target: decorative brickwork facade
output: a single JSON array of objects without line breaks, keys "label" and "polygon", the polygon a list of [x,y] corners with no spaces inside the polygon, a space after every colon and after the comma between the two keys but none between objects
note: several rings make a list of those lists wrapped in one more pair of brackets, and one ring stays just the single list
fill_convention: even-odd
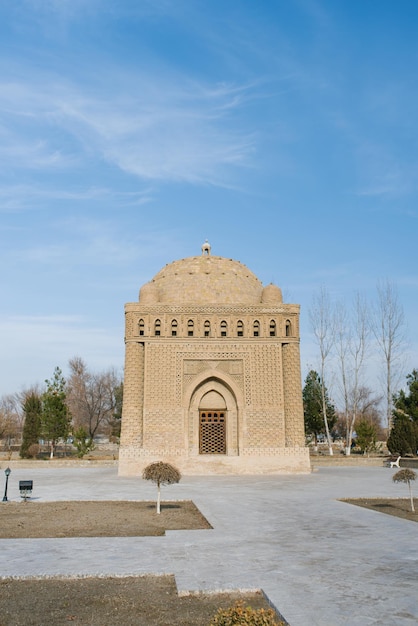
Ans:
[{"label": "decorative brickwork facade", "polygon": [[119,467],[119,475],[135,475],[155,459],[173,463],[185,474],[240,474],[310,472],[309,455],[305,446],[299,344],[299,305],[283,303],[280,289],[274,285],[264,286],[247,267],[237,261],[210,255],[210,244],[204,243],[201,256],[183,259],[167,265],[148,283],[141,288],[138,302],[125,304],[126,334],[125,381]]}]

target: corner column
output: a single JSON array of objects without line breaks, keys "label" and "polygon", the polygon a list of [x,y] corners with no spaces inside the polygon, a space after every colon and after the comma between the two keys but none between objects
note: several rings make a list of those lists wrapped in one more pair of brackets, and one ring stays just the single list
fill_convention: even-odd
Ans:
[{"label": "corner column", "polygon": [[284,402],[285,418],[285,443],[286,447],[305,446],[304,420],[300,361],[299,344],[294,342],[290,342],[282,345]]},{"label": "corner column", "polygon": [[136,457],[138,450],[143,446],[143,410],[144,388],[144,358],[145,350],[143,342],[126,342],[125,361],[124,385],[122,419],[121,430],[120,450],[124,458],[131,457]]}]

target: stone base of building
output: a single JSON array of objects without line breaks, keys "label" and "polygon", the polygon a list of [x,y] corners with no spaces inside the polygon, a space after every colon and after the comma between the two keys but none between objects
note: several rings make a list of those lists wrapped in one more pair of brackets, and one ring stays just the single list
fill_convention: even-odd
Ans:
[{"label": "stone base of building", "polygon": [[141,475],[144,468],[152,462],[163,461],[172,464],[184,475],[219,475],[296,474],[306,474],[311,472],[309,449],[304,447],[287,448],[270,448],[265,451],[254,449],[242,450],[239,456],[209,455],[199,455],[193,456],[179,453],[179,451],[157,450],[120,450],[118,472],[120,476],[134,476]]}]

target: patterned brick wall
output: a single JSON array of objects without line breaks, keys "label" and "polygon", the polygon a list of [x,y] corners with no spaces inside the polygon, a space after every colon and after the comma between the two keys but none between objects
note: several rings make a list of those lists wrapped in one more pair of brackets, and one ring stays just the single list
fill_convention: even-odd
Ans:
[{"label": "patterned brick wall", "polygon": [[276,448],[284,445],[284,425],[283,412],[279,409],[269,409],[258,409],[260,410],[249,409],[245,412],[244,423],[245,435],[243,441],[243,448],[250,449]]},{"label": "patterned brick wall", "polygon": [[125,350],[125,363],[124,392],[122,422],[123,426],[121,434],[121,449],[130,449],[132,454],[134,448],[141,447],[143,442],[143,402],[144,380],[144,344],[135,342],[127,342]]},{"label": "patterned brick wall", "polygon": [[251,403],[253,407],[283,407],[283,399],[281,393],[281,386],[280,382],[282,373],[281,371],[280,354],[281,345],[277,343],[271,344],[255,344],[251,350],[251,365],[248,380],[251,390]]},{"label": "patterned brick wall", "polygon": [[[299,306],[273,301],[279,290],[273,287],[262,292],[261,283],[247,274],[245,266],[236,267],[232,261],[218,258],[215,265],[221,264],[223,272],[213,277],[215,288],[222,285],[223,293],[231,295],[231,304],[210,303],[213,265],[190,260],[190,284],[169,266],[141,290],[140,302],[125,305],[125,334],[126,348],[124,397],[120,457],[120,474],[133,473],[151,459],[177,459],[181,466],[192,473],[234,471],[248,473],[262,471],[308,471],[309,458],[304,447],[304,432],[299,347]],[[226,402],[227,455],[199,455],[199,401],[213,388]],[[169,299],[175,299],[174,283],[183,289],[178,303],[157,302],[162,292]],[[241,289],[248,277],[249,290],[238,305],[232,301],[241,296]],[[201,289],[194,273],[205,267],[205,277]],[[253,304],[251,299],[263,293],[265,297]],[[199,290],[197,304],[188,304]],[[185,264],[175,265],[174,269],[188,267],[187,258]],[[231,279],[231,292],[227,290]],[[232,274],[227,274],[232,264]]]},{"label": "patterned brick wall", "polygon": [[299,344],[294,342],[283,345],[283,377],[284,399],[286,422],[286,446],[305,446],[304,427],[303,408],[301,374]]}]

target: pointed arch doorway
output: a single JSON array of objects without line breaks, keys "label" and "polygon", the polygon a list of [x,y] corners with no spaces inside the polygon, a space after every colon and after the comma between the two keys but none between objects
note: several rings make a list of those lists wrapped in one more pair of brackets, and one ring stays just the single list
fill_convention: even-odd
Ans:
[{"label": "pointed arch doorway", "polygon": [[224,397],[217,391],[212,390],[202,396],[199,406],[199,454],[227,454],[227,407]]},{"label": "pointed arch doorway", "polygon": [[241,400],[240,390],[234,385],[234,381],[222,380],[218,377],[207,377],[202,373],[201,380],[192,385],[186,395],[185,401],[188,408],[188,419],[189,455],[194,456],[233,456],[239,454],[239,408]]}]

